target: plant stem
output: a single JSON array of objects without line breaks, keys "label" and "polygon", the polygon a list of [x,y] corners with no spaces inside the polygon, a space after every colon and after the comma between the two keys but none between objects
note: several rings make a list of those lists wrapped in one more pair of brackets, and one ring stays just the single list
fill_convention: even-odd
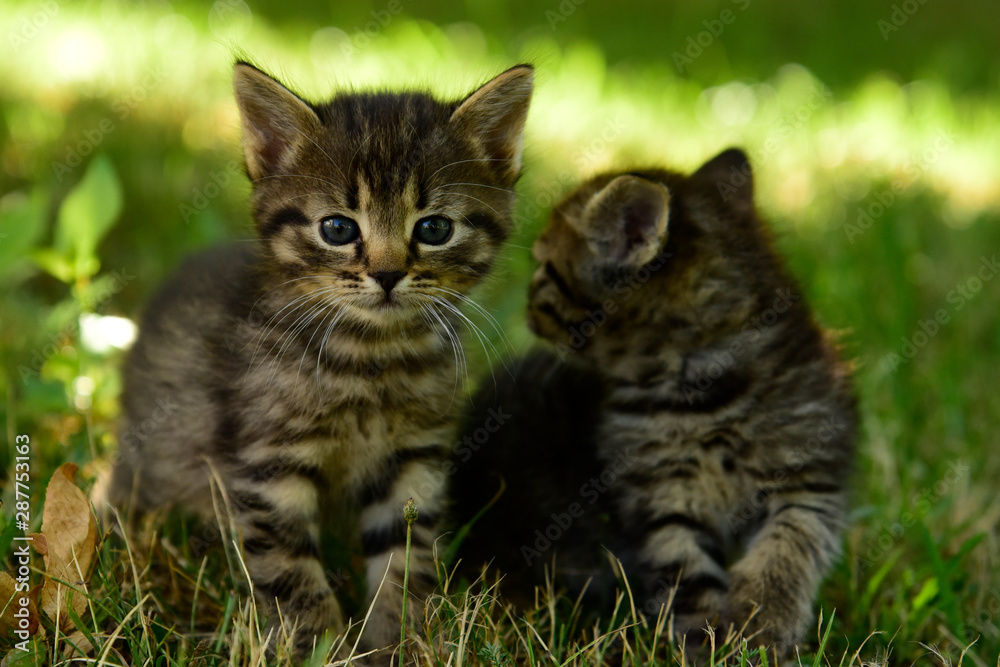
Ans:
[{"label": "plant stem", "polygon": [[409,498],[404,506],[404,518],[407,524],[406,534],[404,570],[400,636],[399,661],[398,665],[403,665],[403,647],[405,640],[407,606],[408,598],[408,581],[409,575],[412,526],[417,517],[418,512],[415,506],[413,499]]}]

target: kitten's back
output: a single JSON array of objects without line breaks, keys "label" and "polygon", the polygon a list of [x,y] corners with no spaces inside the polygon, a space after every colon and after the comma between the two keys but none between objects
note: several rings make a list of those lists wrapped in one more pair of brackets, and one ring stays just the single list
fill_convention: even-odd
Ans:
[{"label": "kitten's back", "polygon": [[[140,324],[142,332],[124,366],[119,455],[125,465],[116,466],[110,489],[111,501],[118,503],[131,500],[138,509],[153,508],[177,498],[203,497],[207,501],[196,506],[211,507],[204,457],[210,452],[219,429],[221,416],[216,408],[219,392],[227,389],[233,373],[224,352],[230,352],[233,327],[245,326],[256,258],[255,244],[243,242],[215,247],[189,257],[160,287],[146,306]],[[144,478],[154,482],[133,486],[135,473],[141,464]]]}]

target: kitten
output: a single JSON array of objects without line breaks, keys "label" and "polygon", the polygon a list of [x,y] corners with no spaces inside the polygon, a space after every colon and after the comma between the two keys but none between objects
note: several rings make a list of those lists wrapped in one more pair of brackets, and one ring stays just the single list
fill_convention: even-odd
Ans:
[{"label": "kitten", "polygon": [[[122,434],[143,433],[143,437],[124,439],[109,489],[112,502],[141,511],[172,503],[210,516],[213,511],[212,474],[222,482],[242,537],[244,558],[258,598],[275,602],[289,627],[296,623],[295,647],[304,654],[323,631],[343,629],[343,615],[326,576],[319,546],[324,527],[357,518],[371,600],[388,570],[363,638],[369,647],[386,648],[399,634],[405,501],[413,496],[419,509],[410,560],[412,605],[436,582],[431,550],[444,492],[442,466],[454,437],[459,309],[463,294],[483,278],[512,227],[513,187],[521,169],[522,135],[532,91],[532,67],[520,65],[501,74],[462,100],[441,102],[421,92],[340,93],[327,103],[309,104],[256,67],[240,62],[235,66],[234,87],[244,135],[243,143],[259,242],[214,250],[187,262],[150,302],[124,372]],[[163,419],[162,403],[174,407]]]},{"label": "kitten", "polygon": [[[537,438],[515,428],[500,430],[475,453],[454,456],[452,504],[460,524],[488,502],[498,485],[484,482],[494,473],[512,487],[475,525],[464,549],[476,559],[496,557],[500,567],[533,565],[533,583],[541,583],[539,569],[557,550],[556,568],[568,559],[575,572],[564,584],[577,590],[589,574],[598,590],[613,578],[601,570],[599,543],[621,558],[639,608],[655,618],[677,584],[672,606],[679,631],[700,643],[706,622],[739,629],[759,605],[744,634],[786,656],[809,625],[818,585],[838,553],[857,426],[856,410],[848,370],[814,321],[800,291],[772,249],[769,234],[754,212],[751,171],[744,153],[734,149],[721,153],[688,177],[657,169],[599,176],[588,181],[559,204],[533,249],[540,265],[530,284],[529,326],[555,346],[555,352],[537,352],[515,367],[514,379],[494,389],[486,382],[465,430],[480,424],[484,410],[501,404],[513,423],[547,422]],[[519,500],[528,481],[554,486],[561,496],[522,518]],[[560,452],[564,462],[535,462],[540,449]],[[525,392],[548,395],[545,405],[522,399]],[[597,422],[590,435],[579,436],[579,422]]]}]

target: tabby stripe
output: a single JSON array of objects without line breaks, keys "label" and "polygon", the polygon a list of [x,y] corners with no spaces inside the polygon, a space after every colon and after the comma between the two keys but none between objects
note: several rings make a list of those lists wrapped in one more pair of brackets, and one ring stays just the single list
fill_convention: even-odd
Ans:
[{"label": "tabby stripe", "polygon": [[324,596],[333,592],[326,588],[319,588],[309,572],[300,567],[295,566],[282,572],[269,581],[256,582],[257,588],[275,598],[282,600],[292,599],[295,592],[304,589],[310,593],[317,593]]},{"label": "tabby stripe", "polygon": [[292,206],[288,206],[267,217],[261,225],[260,230],[261,235],[265,237],[273,235],[286,225],[294,224],[299,225],[304,225],[309,222],[301,210]]},{"label": "tabby stripe", "polygon": [[[362,532],[362,550],[365,557],[372,557],[383,553],[394,547],[405,543],[406,529],[406,523],[401,518],[388,525],[384,525]],[[415,525],[433,526],[438,519],[433,513],[421,511]]]},{"label": "tabby stripe", "polygon": [[255,483],[267,482],[292,476],[297,476],[312,482],[320,488],[326,485],[328,481],[320,468],[303,462],[285,461],[278,458],[272,460],[251,464],[244,465],[244,478]]},{"label": "tabby stripe", "polygon": [[317,335],[317,339],[312,346],[312,351],[319,354],[324,371],[338,375],[352,375],[372,378],[391,371],[401,372],[411,376],[415,376],[429,372],[434,361],[443,356],[443,352],[429,352],[424,355],[404,356],[387,361],[365,360],[326,353],[322,353],[321,347],[323,343]]},{"label": "tabby stripe", "polygon": [[687,457],[682,459],[667,459],[658,461],[655,465],[647,468],[637,467],[631,468],[620,474],[623,478],[628,480],[637,486],[642,487],[659,483],[664,479],[677,478],[689,478],[697,476],[697,472],[700,468],[700,463],[696,458]]},{"label": "tabby stripe", "polygon": [[259,494],[246,491],[248,492],[237,492],[232,495],[234,508],[240,511],[261,511],[270,512],[276,509],[273,505]]},{"label": "tabby stripe", "polygon": [[397,451],[392,454],[385,463],[382,476],[366,485],[359,493],[359,499],[362,507],[377,503],[385,500],[393,485],[398,479],[407,464],[417,461],[443,460],[450,455],[450,448],[441,444],[434,444],[421,447],[411,448]]},{"label": "tabby stripe", "polygon": [[252,529],[260,534],[244,539],[244,548],[247,553],[257,555],[275,550],[279,550],[292,557],[318,557],[320,552],[319,546],[305,525],[287,525],[278,526],[266,520],[260,519],[254,519],[251,524]]},{"label": "tabby stripe", "polygon": [[273,551],[278,550],[284,555],[294,558],[320,558],[320,549],[315,540],[310,535],[300,535],[289,538],[283,534],[280,541],[276,541],[278,535],[268,534],[255,537],[244,539],[244,552],[250,555],[259,555]]},{"label": "tabby stripe", "polygon": [[646,523],[647,529],[651,531],[656,530],[668,526],[682,526],[698,532],[706,533],[714,536],[714,532],[704,523],[694,518],[684,514],[678,513],[669,513],[652,519]]},{"label": "tabby stripe", "polygon": [[654,532],[670,526],[685,528],[702,536],[702,540],[696,540],[699,549],[724,569],[726,557],[721,548],[722,538],[711,528],[697,519],[678,512],[673,512],[646,521],[643,525],[647,535]]},{"label": "tabby stripe", "polygon": [[693,574],[686,574],[690,565],[679,561],[675,561],[656,568],[660,581],[671,587],[676,585],[679,593],[685,587],[696,587],[702,590],[711,588],[715,589],[728,590],[727,582],[719,576],[709,572],[700,572]]},{"label": "tabby stripe", "polygon": [[811,558],[816,565],[822,564],[824,562],[820,553],[813,541],[809,539],[802,531],[802,526],[782,519],[774,520],[772,525],[786,529],[798,536],[794,539],[790,540],[799,550],[804,557]]},{"label": "tabby stripe", "polygon": [[807,511],[824,516],[828,518],[837,518],[827,509],[812,505],[796,503],[786,503],[775,510],[770,516],[775,517],[787,510],[794,509],[798,509]]},{"label": "tabby stripe", "polygon": [[725,556],[721,548],[721,538],[713,529],[695,518],[679,513],[671,513],[646,521],[645,526],[647,534],[672,526],[677,527],[682,527],[697,533],[704,537],[708,542],[696,540],[697,545],[704,553],[725,570]]},{"label": "tabby stripe", "polygon": [[[312,588],[302,591],[299,595],[295,595],[282,611],[288,610],[294,615],[298,615],[313,608],[327,598],[332,596],[333,592],[327,588],[321,588],[317,589]],[[314,638],[310,633],[306,632],[302,636],[297,638],[300,642],[305,640],[310,648]]]},{"label": "tabby stripe", "polygon": [[708,573],[701,573],[681,578],[673,602],[674,608],[684,611],[694,611],[697,607],[698,597],[707,590],[713,589],[725,592],[729,588],[726,582],[718,576]]},{"label": "tabby stripe", "polygon": [[508,234],[507,230],[497,222],[495,218],[487,213],[477,212],[470,215],[465,218],[466,222],[475,229],[483,233],[496,243],[501,243],[507,238]]},{"label": "tabby stripe", "polygon": [[480,277],[489,272],[491,266],[490,262],[484,261],[473,262],[463,266],[460,266],[459,270],[463,273],[475,277]]},{"label": "tabby stripe", "polygon": [[839,484],[826,482],[804,482],[800,483],[784,485],[773,491],[780,494],[800,492],[807,492],[821,494],[835,494],[843,491],[843,487]]},{"label": "tabby stripe", "polygon": [[568,328],[569,324],[560,316],[553,305],[549,303],[543,303],[535,307],[538,311],[548,316],[561,328]]},{"label": "tabby stripe", "polygon": [[648,415],[655,412],[666,411],[678,413],[700,413],[713,412],[731,404],[743,396],[750,385],[745,379],[739,379],[734,376],[732,382],[721,382],[721,378],[714,383],[713,387],[717,391],[706,391],[704,400],[692,401],[685,398],[639,397],[619,399],[614,399],[607,404],[610,409],[626,414],[633,414]]},{"label": "tabby stripe", "polygon": [[590,300],[582,298],[575,293],[569,286],[561,274],[555,268],[551,262],[546,262],[544,266],[544,270],[546,274],[553,282],[562,295],[573,304],[589,307],[595,306]]}]

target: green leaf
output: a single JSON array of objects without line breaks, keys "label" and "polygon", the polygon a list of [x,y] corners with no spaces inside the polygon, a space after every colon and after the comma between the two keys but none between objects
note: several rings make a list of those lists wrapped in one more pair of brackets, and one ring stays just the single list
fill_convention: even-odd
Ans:
[{"label": "green leaf", "polygon": [[954,572],[950,571],[941,557],[938,545],[924,522],[918,522],[917,527],[929,560],[930,568],[938,580],[939,592],[939,609],[945,616],[956,630],[956,637],[964,643],[968,643],[967,639],[962,632],[957,629],[961,623],[961,618],[952,588]]},{"label": "green leaf", "polygon": [[82,179],[67,196],[59,211],[54,244],[55,249],[65,255],[73,257],[74,277],[85,277],[95,274],[99,267],[96,252],[97,246],[111,228],[121,212],[122,194],[120,182],[111,161],[104,154],[98,154],[91,162]]},{"label": "green leaf", "polygon": [[46,248],[37,249],[29,253],[30,256],[41,269],[63,282],[68,283],[73,282],[74,276],[74,268],[66,256],[54,250]]},{"label": "green leaf", "polygon": [[[812,667],[819,667],[833,626],[836,610],[834,609],[831,613],[828,620],[813,662]],[[820,623],[822,623],[822,608],[820,611]]]},{"label": "green leaf", "polygon": [[926,581],[921,589],[914,598],[911,604],[911,608],[914,613],[921,609],[937,595],[939,591],[938,581],[936,577],[931,577]]},{"label": "green leaf", "polygon": [[19,193],[6,196],[0,204],[0,275],[6,275],[18,268],[45,231],[46,192],[36,188],[29,197]]}]

